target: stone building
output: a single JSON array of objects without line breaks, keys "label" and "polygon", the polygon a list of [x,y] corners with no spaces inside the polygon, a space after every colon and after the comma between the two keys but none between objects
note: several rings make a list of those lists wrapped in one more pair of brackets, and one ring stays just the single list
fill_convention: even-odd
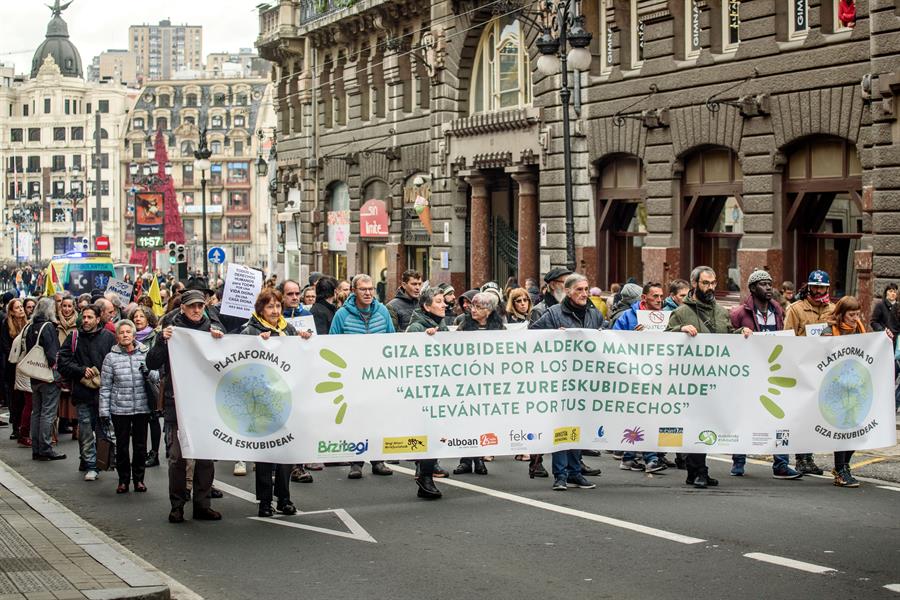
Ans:
[{"label": "stone building", "polygon": [[[825,0],[584,0],[580,4],[593,58],[589,71],[571,73],[572,167],[577,268],[602,287],[628,279],[666,281],[687,276],[692,266],[709,263],[719,272],[720,292],[737,294],[754,268],[768,268],[776,278],[802,282],[813,267],[830,271],[836,292],[869,295],[900,274],[900,128],[897,123],[900,4],[894,0],[844,2]],[[514,275],[522,282],[566,262],[563,140],[559,77],[538,73],[534,4],[511,0],[359,1],[282,0],[260,10],[259,53],[277,64],[278,156],[278,207],[303,269],[335,273],[387,270],[391,288],[404,267],[417,267],[433,281],[452,281],[458,290]],[[385,228],[368,229],[372,199],[383,201],[388,218]],[[431,234],[413,207],[416,197],[429,201]]]},{"label": "stone building", "polygon": [[[228,260],[257,267],[268,267],[270,251],[270,205],[266,181],[258,178],[255,163],[260,155],[268,156],[275,124],[271,81],[259,78],[153,81],[142,89],[131,111],[126,133],[122,168],[127,173],[132,162],[142,167],[148,160],[147,147],[152,145],[157,131],[163,131],[175,190],[189,247],[189,263],[199,269],[205,259],[201,256],[202,228],[201,173],[194,171],[194,152],[198,146],[200,129],[206,128],[211,165],[207,178],[206,203],[208,246],[224,246]],[[130,247],[134,237],[133,213],[129,212],[126,224],[126,239]],[[123,180],[123,192],[131,198],[132,182],[127,178]]]},{"label": "stone building", "polygon": [[[72,239],[93,238],[96,219],[102,219],[102,234],[109,236],[114,258],[122,257],[122,219],[120,153],[128,106],[127,90],[124,86],[110,82],[85,82],[80,54],[69,38],[67,25],[61,15],[63,9],[52,8],[53,12],[45,40],[34,53],[30,77],[4,77],[0,86],[0,183],[0,212],[4,217],[4,241],[0,246],[0,257],[13,257],[17,246],[20,256],[30,260],[45,260],[72,248]],[[36,202],[38,206],[26,226],[20,224],[17,236],[12,217],[13,209]],[[100,116],[100,155],[95,152],[95,121],[97,112]],[[101,214],[97,215],[95,193],[98,188],[101,194]],[[100,181],[96,179],[95,160],[100,164]],[[73,199],[70,192],[81,192],[85,197]]]}]

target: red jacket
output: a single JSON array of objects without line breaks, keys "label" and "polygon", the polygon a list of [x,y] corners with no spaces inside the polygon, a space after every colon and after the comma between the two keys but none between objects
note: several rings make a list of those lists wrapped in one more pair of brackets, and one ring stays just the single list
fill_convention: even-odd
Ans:
[{"label": "red jacket", "polygon": [[[746,327],[755,332],[760,330],[755,314],[755,306],[753,298],[751,294],[742,304],[735,307],[731,312],[731,316],[732,326],[736,329]],[[784,313],[778,302],[770,300],[770,310],[774,311],[776,330],[781,331],[784,327]]]}]

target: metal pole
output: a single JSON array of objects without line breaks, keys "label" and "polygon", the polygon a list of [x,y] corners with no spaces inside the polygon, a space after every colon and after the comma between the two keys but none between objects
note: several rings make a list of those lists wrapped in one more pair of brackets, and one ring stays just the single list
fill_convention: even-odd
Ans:
[{"label": "metal pole", "polygon": [[101,115],[98,109],[95,115],[95,188],[96,206],[95,229],[95,248],[96,246],[96,239],[102,235],[102,218],[101,179],[102,175],[101,170],[102,163],[101,158]]},{"label": "metal pole", "polygon": [[207,246],[208,242],[207,233],[206,196],[206,188],[207,182],[205,169],[201,173],[202,205],[201,209],[202,215],[202,252],[203,272],[204,277],[208,280],[209,272],[207,256],[208,256]]},{"label": "metal pole", "polygon": [[568,87],[567,64],[567,29],[568,3],[560,10],[559,19],[559,33],[561,76],[561,85],[560,96],[563,114],[564,181],[565,203],[565,224],[567,268],[572,271],[576,270],[574,227],[574,214],[572,180],[571,172],[572,168],[569,107],[570,91]]}]

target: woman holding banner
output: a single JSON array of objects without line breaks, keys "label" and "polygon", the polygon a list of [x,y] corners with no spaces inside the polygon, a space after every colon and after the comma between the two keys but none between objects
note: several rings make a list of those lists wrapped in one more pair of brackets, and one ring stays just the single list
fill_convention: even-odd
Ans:
[{"label": "woman holding banner", "polygon": [[[296,514],[297,509],[290,499],[290,477],[293,465],[257,462],[255,474],[256,496],[259,503],[258,517],[272,517],[274,513],[272,508],[273,490],[273,472],[274,474],[274,495],[277,499],[276,509],[280,514],[291,515]],[[247,335],[256,335],[267,341],[273,336],[295,336],[299,333],[286,320],[283,315],[282,293],[273,288],[263,288],[255,302],[254,311],[241,333]],[[304,339],[311,337],[311,332],[304,331],[298,334]]]}]

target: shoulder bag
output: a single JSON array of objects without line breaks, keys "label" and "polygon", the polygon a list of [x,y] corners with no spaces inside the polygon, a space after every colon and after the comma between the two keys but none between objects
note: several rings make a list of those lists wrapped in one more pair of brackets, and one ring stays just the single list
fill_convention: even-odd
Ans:
[{"label": "shoulder bag", "polygon": [[42,332],[44,328],[48,323],[44,323],[39,331],[36,341],[34,345],[17,364],[17,374],[21,373],[33,379],[47,383],[51,383],[55,381],[54,373],[51,367],[48,363],[45,352],[40,343]]}]

